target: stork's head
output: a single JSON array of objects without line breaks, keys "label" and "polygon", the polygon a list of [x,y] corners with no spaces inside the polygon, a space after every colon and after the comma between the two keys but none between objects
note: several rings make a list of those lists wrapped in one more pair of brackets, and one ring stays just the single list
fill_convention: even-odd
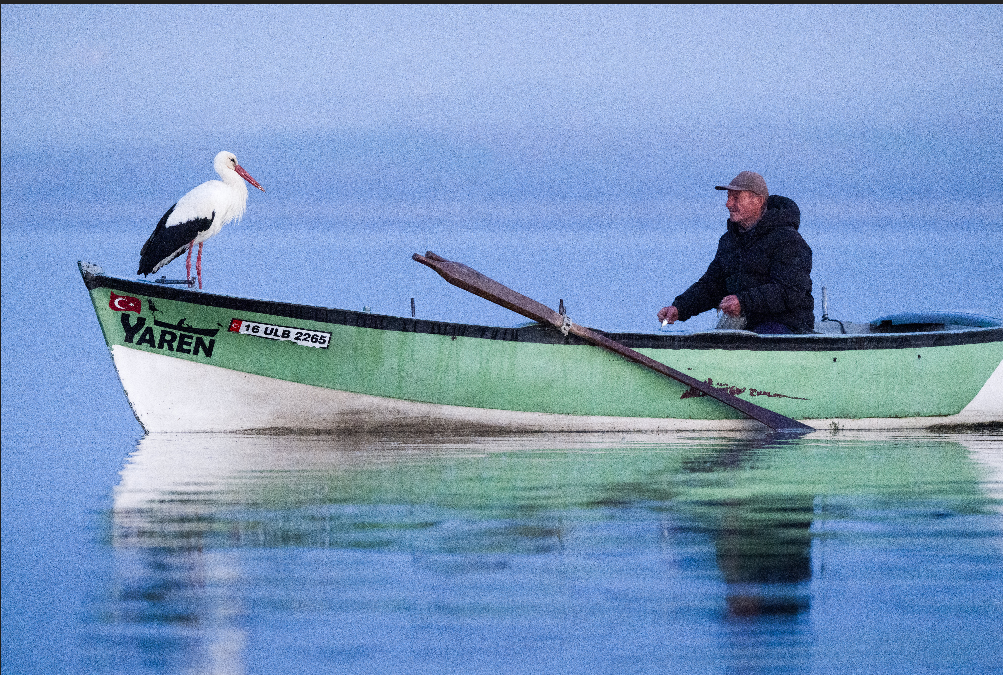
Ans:
[{"label": "stork's head", "polygon": [[235,156],[232,152],[226,151],[221,151],[216,156],[214,162],[214,167],[217,173],[226,180],[228,174],[236,173],[239,176],[255,187],[264,192],[264,188],[239,165]]}]

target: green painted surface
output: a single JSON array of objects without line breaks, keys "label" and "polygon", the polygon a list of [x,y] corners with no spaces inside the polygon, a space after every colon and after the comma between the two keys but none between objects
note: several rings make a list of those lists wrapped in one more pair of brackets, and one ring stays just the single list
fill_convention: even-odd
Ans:
[{"label": "green painted surface", "polygon": [[[702,379],[712,378],[715,384],[727,384],[747,389],[741,396],[781,414],[800,419],[933,416],[955,414],[972,400],[1003,358],[1003,343],[993,343],[910,349],[887,349],[832,351],[755,352],[739,350],[674,350],[669,358],[655,350],[640,350],[654,358]],[[802,400],[749,394],[751,389],[806,399]]]},{"label": "green painted surface", "polygon": [[[684,396],[687,387],[595,347],[513,342],[361,328],[217,308],[156,298],[154,314],[146,297],[140,314],[111,310],[109,288],[100,288],[90,291],[107,343],[260,375],[344,391],[414,401],[481,408],[581,415],[694,419],[740,418],[741,414],[707,397]],[[1003,342],[961,346],[836,352],[648,349],[640,351],[698,379],[741,389],[740,396],[779,413],[799,419],[931,416],[957,414],[975,395],[1003,358]],[[331,333],[331,345],[324,350],[227,331],[233,318]],[[153,325],[154,319],[166,323],[219,329],[211,344],[211,356],[178,353]],[[128,343],[122,316],[134,327],[141,316],[146,325]],[[147,328],[152,328],[144,344],[139,344]]]}]

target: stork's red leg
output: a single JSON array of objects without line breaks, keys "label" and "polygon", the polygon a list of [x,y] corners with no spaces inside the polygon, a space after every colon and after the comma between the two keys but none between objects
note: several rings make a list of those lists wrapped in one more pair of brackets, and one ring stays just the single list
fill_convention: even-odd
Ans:
[{"label": "stork's red leg", "polygon": [[200,242],[198,246],[198,252],[197,256],[196,267],[198,279],[199,289],[202,290],[201,264],[203,242]]},{"label": "stork's red leg", "polygon": [[189,282],[191,279],[191,263],[192,249],[194,244],[194,240],[189,244],[187,257],[186,262],[186,278]]}]

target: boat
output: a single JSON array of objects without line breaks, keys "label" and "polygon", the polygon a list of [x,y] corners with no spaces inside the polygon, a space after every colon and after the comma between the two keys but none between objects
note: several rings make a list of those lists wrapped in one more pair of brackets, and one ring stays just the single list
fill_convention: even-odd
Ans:
[{"label": "boat", "polygon": [[759,335],[745,330],[714,330],[690,333],[617,333],[587,330],[684,375],[676,380],[603,349],[571,332],[541,321],[510,327],[473,325],[211,294],[186,287],[107,276],[98,265],[82,262],[78,265],[132,411],[147,432],[234,432],[283,433],[400,430],[416,433],[425,430],[605,432],[763,429],[729,399],[800,422],[814,430],[923,428],[956,425],[998,425],[1003,423],[1003,319],[956,312],[898,313],[860,324],[824,319],[810,335]]}]

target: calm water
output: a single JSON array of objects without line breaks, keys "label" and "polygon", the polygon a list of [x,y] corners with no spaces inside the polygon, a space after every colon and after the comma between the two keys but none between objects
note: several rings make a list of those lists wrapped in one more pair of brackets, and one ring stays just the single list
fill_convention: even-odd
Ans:
[{"label": "calm water", "polygon": [[[28,672],[27,663],[60,665],[61,672],[128,673],[495,673],[1000,672],[999,628],[1003,613],[1003,463],[1000,435],[842,434],[794,441],[739,435],[583,435],[492,438],[292,437],[184,435],[146,436],[124,460],[106,498],[58,514],[81,520],[66,541],[45,541],[55,588],[21,589],[38,603],[54,602],[53,590],[70,586],[53,619],[70,635],[22,635],[34,644],[11,652],[21,665],[3,664],[11,672]],[[39,618],[18,616],[29,628]]]},{"label": "calm water", "polygon": [[[84,205],[73,211],[4,189],[2,334],[3,673],[772,673],[1003,673],[998,644],[1003,615],[1003,432],[958,434],[830,435],[791,441],[732,435],[461,437],[417,437],[399,429],[386,437],[144,436],[125,400],[75,266],[81,258],[131,276],[138,249],[162,211],[159,204]],[[465,209],[455,205],[301,212],[252,197],[248,217],[206,246],[207,290],[404,315],[415,296],[419,317],[513,325],[523,319],[463,294],[408,258],[428,248],[461,260],[554,307],[563,298],[576,321],[611,330],[657,330],[653,314],[701,272],[714,248],[723,209],[715,198],[686,207],[704,218],[681,217],[674,205]],[[1003,227],[946,208],[921,216],[897,208],[835,220],[812,209],[803,229],[816,250],[815,286],[828,285],[835,317],[862,321],[895,311],[945,309],[1000,315]]]}]

